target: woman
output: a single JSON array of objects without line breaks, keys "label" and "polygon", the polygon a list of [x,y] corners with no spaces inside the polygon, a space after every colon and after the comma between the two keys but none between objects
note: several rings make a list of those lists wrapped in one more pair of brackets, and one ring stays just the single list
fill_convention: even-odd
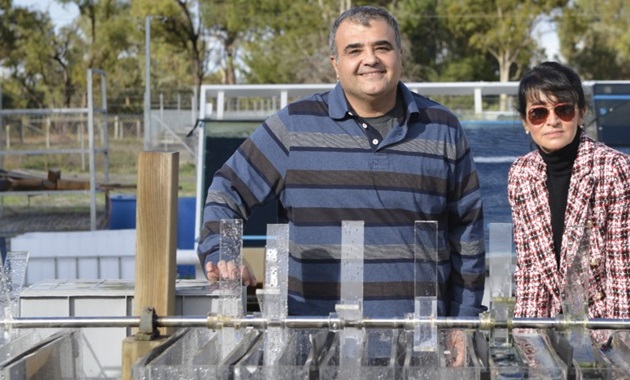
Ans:
[{"label": "woman", "polygon": [[581,235],[572,226],[591,226],[590,255],[587,265],[588,287],[588,314],[590,318],[630,318],[630,157],[590,139],[582,128],[587,106],[580,78],[573,70],[555,62],[545,62],[528,72],[520,82],[518,96],[518,111],[526,133],[531,135],[537,149],[516,160],[510,169],[508,181],[508,196],[511,207],[518,266],[515,273],[516,292],[515,317],[553,317],[563,311],[564,292],[571,274],[567,270],[575,255],[574,245]]}]

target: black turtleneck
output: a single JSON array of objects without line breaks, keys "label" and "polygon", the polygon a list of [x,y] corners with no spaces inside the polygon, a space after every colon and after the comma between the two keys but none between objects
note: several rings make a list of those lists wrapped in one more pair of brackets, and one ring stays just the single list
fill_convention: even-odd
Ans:
[{"label": "black turtleneck", "polygon": [[551,153],[545,153],[539,147],[538,150],[547,167],[547,187],[549,194],[549,202],[551,213],[551,220],[555,252],[558,265],[560,261],[560,253],[563,231],[564,233],[564,220],[569,187],[573,165],[577,155],[580,139],[581,131],[578,130],[575,137],[571,143],[559,150]]}]

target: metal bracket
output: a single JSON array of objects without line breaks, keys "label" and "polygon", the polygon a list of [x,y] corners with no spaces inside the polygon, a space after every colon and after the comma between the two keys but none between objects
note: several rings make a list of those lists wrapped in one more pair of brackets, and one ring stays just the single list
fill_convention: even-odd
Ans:
[{"label": "metal bracket", "polygon": [[160,335],[159,331],[157,327],[157,315],[153,306],[147,306],[143,308],[141,313],[140,320],[139,329],[135,336],[137,340],[141,340],[148,341],[152,340],[156,338]]}]

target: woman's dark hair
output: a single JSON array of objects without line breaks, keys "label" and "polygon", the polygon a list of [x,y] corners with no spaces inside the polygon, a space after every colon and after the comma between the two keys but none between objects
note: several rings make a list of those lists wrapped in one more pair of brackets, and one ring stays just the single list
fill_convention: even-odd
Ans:
[{"label": "woman's dark hair", "polygon": [[586,110],[586,102],[581,80],[578,74],[570,68],[557,62],[547,61],[536,66],[524,75],[520,82],[518,92],[518,103],[517,110],[522,118],[525,119],[526,113],[527,101],[540,101],[540,96],[543,95],[559,103],[563,102],[576,104],[580,111]]}]

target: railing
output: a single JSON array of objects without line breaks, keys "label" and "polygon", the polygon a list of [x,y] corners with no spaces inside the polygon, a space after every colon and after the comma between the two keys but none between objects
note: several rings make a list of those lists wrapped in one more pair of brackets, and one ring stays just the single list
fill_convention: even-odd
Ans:
[{"label": "railing", "polygon": [[[297,99],[314,93],[327,91],[333,88],[334,84],[271,84],[269,85],[205,85],[201,87],[201,110],[200,115],[202,119],[212,115],[213,119],[221,120],[237,114],[240,119],[250,115],[257,118],[267,116],[285,106],[290,102]],[[444,82],[422,83],[406,83],[410,90],[428,96],[472,96],[474,103],[473,109],[475,114],[482,114],[484,110],[484,97],[505,95],[512,96],[517,93],[518,82]]]},{"label": "railing", "polygon": [[[333,88],[335,84],[270,84],[266,85],[205,85],[201,87],[200,96],[200,110],[199,114],[201,119],[210,118],[218,120],[233,118],[243,119],[248,117],[256,119],[263,118],[272,114],[296,99],[316,93],[327,91]],[[466,96],[471,97],[471,108],[465,111],[473,115],[491,117],[514,112],[513,102],[518,90],[518,81],[509,82],[411,82],[406,84],[411,90],[426,96],[457,97]],[[618,83],[630,85],[630,81],[583,81],[583,87],[587,96],[591,95],[596,84],[609,84]],[[504,109],[497,109],[496,103],[499,98],[507,99],[503,105]],[[446,106],[457,112],[457,107],[446,102]]]}]

